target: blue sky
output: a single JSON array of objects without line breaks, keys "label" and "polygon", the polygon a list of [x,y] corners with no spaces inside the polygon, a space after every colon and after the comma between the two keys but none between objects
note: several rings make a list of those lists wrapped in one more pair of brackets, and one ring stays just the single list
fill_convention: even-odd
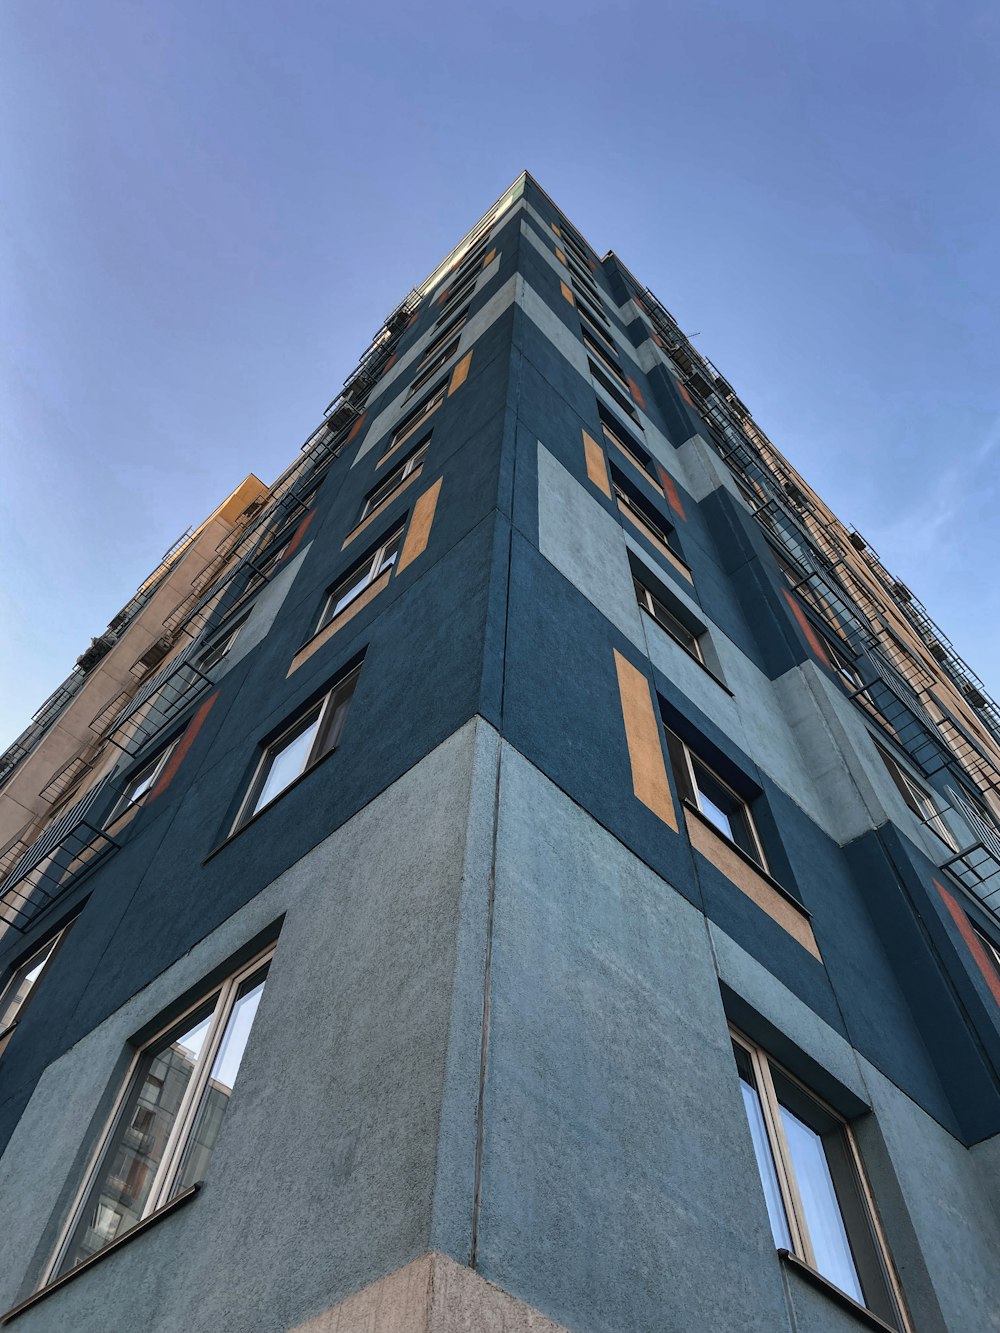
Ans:
[{"label": "blue sky", "polygon": [[292,456],[387,313],[526,166],[599,250],[611,248],[655,291],[728,378],[780,448],[921,599],[996,695],[1000,690],[1000,592],[994,572],[1000,438],[998,198],[1000,6],[915,0],[681,4],[511,3],[483,8],[446,1],[372,6],[250,0],[7,0],[0,10],[0,507],[0,746],[10,740],[173,541],[251,471],[270,481]]}]

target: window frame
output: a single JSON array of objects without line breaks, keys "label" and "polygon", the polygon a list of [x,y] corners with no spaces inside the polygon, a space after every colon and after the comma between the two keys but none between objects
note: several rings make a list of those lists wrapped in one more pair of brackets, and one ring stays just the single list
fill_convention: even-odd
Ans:
[{"label": "window frame", "polygon": [[468,321],[469,307],[467,306],[457,313],[451,323],[437,334],[428,345],[416,368],[418,372],[426,366],[443,344],[455,333],[459,333]]},{"label": "window frame", "polygon": [[939,807],[932,789],[925,787],[881,744],[873,737],[873,743],[895,787],[906,806],[917,818],[921,826],[931,831],[955,856],[961,851],[956,838],[943,818],[944,811]]},{"label": "window frame", "polygon": [[[669,727],[665,727],[668,749],[682,798],[697,811],[701,818],[722,838],[760,871],[773,881],[773,876],[752,808],[752,800],[739,792],[706,760]],[[722,788],[724,794],[736,803],[746,828],[748,846],[744,846],[730,833],[726,832],[704,808],[701,797],[713,803],[728,819],[730,815],[699,786],[698,769],[703,770],[708,779]]]},{"label": "window frame", "polygon": [[[342,673],[322,696],[299,710],[275,737],[260,746],[260,754],[229,832],[231,838],[273,805],[324,759],[338,748],[363,663],[359,662]],[[298,772],[265,801],[261,801],[275,760],[314,725],[315,733]],[[346,697],[347,709],[337,727],[337,714],[348,684],[351,692]]]},{"label": "window frame", "polygon": [[[387,550],[393,542],[397,542],[397,549],[388,568],[394,568],[402,547],[405,529],[405,520],[395,524],[369,557],[364,558],[354,565],[328,589],[320,615],[313,634],[317,634],[329,625],[375,582],[385,570],[383,564]],[[337,606],[337,594],[354,580],[368,564],[368,572],[365,582],[359,585],[354,595],[342,606]]]},{"label": "window frame", "polygon": [[460,343],[460,333],[456,332],[453,341],[444,340],[444,346],[424,369],[420,370],[410,387],[406,398],[411,397],[431,381],[436,373],[444,367],[453,355],[457,353]]},{"label": "window frame", "polygon": [[638,604],[680,647],[703,666],[708,667],[700,641],[706,631],[697,634],[687,625],[650,589],[633,573],[633,584],[636,591]]},{"label": "window frame", "polygon": [[612,462],[610,470],[611,476],[612,495],[620,510],[623,507],[638,520],[637,526],[654,537],[657,542],[667,549],[675,559],[689,569],[683,553],[679,548],[674,527],[654,510],[650,515],[646,505],[629,492],[627,480]]},{"label": "window frame", "polygon": [[358,522],[362,522],[390,499],[403,483],[421,469],[429,448],[431,435],[429,434],[415,446],[366,496]]},{"label": "window frame", "polygon": [[622,391],[588,352],[587,357],[590,374],[595,383],[609,395],[613,400],[619,404],[633,422],[641,427],[641,423],[636,406],[630,397],[626,398]]},{"label": "window frame", "polygon": [[[754,1083],[748,1085],[736,1061],[737,1080],[755,1092],[774,1176],[769,1183],[776,1186],[790,1245],[780,1246],[769,1202],[767,1208],[770,1231],[779,1254],[789,1254],[855,1305],[859,1305],[889,1327],[908,1333],[911,1329],[902,1292],[851,1124],[767,1051],[730,1024],[729,1032],[734,1047],[738,1047],[748,1059]],[[833,1190],[836,1210],[862,1298],[861,1302],[819,1267],[799,1184],[795,1157],[783,1125],[782,1107],[820,1138]],[[827,1121],[828,1128],[821,1132],[786,1101],[806,1102],[817,1121]],[[768,1197],[752,1122],[750,1128],[758,1174],[767,1201]],[[834,1140],[840,1149],[830,1157],[827,1140]],[[774,1076],[792,1092],[778,1091]],[[743,1107],[748,1123],[751,1119],[744,1098]]]},{"label": "window frame", "polygon": [[599,344],[581,320],[581,337],[588,355],[596,360],[612,378],[622,391],[627,393],[631,392],[624,370],[615,362]]},{"label": "window frame", "polygon": [[209,645],[198,659],[197,664],[198,671],[209,672],[227,656],[249,619],[251,611],[247,609],[228,630],[224,626],[221,632],[216,635],[213,642]]},{"label": "window frame", "polygon": [[[214,986],[136,1046],[111,1110],[91,1155],[40,1286],[42,1288],[72,1274],[112,1248],[121,1239],[140,1228],[149,1217],[180,1197],[172,1194],[194,1132],[215,1061],[239,995],[240,986],[264,968],[263,983],[267,981],[276,948],[276,940]],[[214,1000],[210,1023],[167,1138],[161,1160],[153,1172],[153,1182],[137,1221],[79,1262],[64,1267],[85,1216],[87,1205],[102,1179],[118,1140],[122,1119],[147,1054],[173,1032],[183,1031],[183,1025]]]},{"label": "window frame", "polygon": [[[19,1023],[21,1014],[30,1003],[49,970],[73,923],[72,919],[35,948],[21,963],[14,966],[0,990],[0,1055],[10,1036]],[[14,994],[40,959],[39,970],[22,996],[17,1000]],[[9,1017],[5,1016],[5,1010],[9,1011]]]},{"label": "window frame", "polygon": [[439,408],[446,398],[448,379],[446,375],[397,425],[391,437],[389,447],[379,460],[379,465],[393,452],[403,444],[421,426],[423,422]]},{"label": "window frame", "polygon": [[[102,825],[103,830],[108,830],[125,815],[134,808],[142,807],[148,799],[180,739],[179,733],[159,751],[148,759],[145,763],[134,769],[131,776]],[[136,787],[142,781],[141,789],[136,792]]]}]

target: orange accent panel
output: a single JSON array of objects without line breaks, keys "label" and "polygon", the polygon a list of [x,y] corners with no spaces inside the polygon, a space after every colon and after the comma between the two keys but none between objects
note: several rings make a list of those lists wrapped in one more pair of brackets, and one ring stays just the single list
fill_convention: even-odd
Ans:
[{"label": "orange accent panel", "polygon": [[814,630],[794,595],[787,589],[782,589],[784,595],[800,628],[805,636],[810,648],[818,659],[829,668],[831,663],[821,640]]},{"label": "orange accent panel", "polygon": [[635,796],[676,833],[678,826],[664,761],[660,728],[656,716],[647,678],[615,649],[614,654],[634,792]]},{"label": "orange accent panel", "polygon": [[657,471],[663,487],[664,494],[673,510],[682,520],[686,521],[686,514],[673,478],[657,463]]},{"label": "orange accent panel", "polygon": [[584,430],[582,433],[586,458],[587,474],[590,481],[594,484],[610,499],[611,495],[611,489],[604,452],[594,439]]},{"label": "orange accent panel", "polygon": [[448,288],[445,288],[437,299],[436,304],[439,305],[443,303],[447,297],[448,293]]},{"label": "orange accent panel", "polygon": [[482,262],[482,268],[486,268],[491,261],[496,257],[496,250],[494,246],[484,258]]},{"label": "orange accent panel", "polygon": [[737,887],[818,960],[822,960],[809,918],[773,887],[769,880],[750,865],[719,835],[696,814],[686,809],[685,814],[686,827],[693,847],[703,855]]},{"label": "orange accent panel", "polygon": [[299,524],[293,536],[289,542],[282,558],[282,563],[286,562],[295,552],[301,544],[306,532],[315,516],[315,510],[310,510]]},{"label": "orange accent panel", "polygon": [[568,286],[564,281],[560,281],[560,286],[563,297],[573,306],[575,305],[574,295]]},{"label": "orange accent panel", "polygon": [[645,410],[646,406],[643,396],[639,387],[636,382],[632,377],[626,376],[626,378],[634,398],[641,408]]},{"label": "orange accent panel", "polygon": [[383,376],[389,371],[396,360],[398,353],[394,351],[387,361],[381,372]]},{"label": "orange accent panel", "polygon": [[995,1000],[1000,1004],[1000,976],[991,963],[987,954],[960,905],[951,893],[935,879],[935,885],[966,944],[973,956]]},{"label": "orange accent panel", "polygon": [[392,572],[390,568],[384,573],[301,648],[295,654],[286,674],[286,679],[315,654],[343,625],[368,604],[387,586]]},{"label": "orange accent panel", "polygon": [[419,315],[419,311],[415,311],[410,317],[406,326],[408,328],[418,319]]},{"label": "orange accent panel", "polygon": [[163,771],[148,798],[147,804],[153,800],[167,788],[179,769],[180,765],[198,734],[218,696],[217,690],[200,706],[188,725],[181,740],[174,749]]},{"label": "orange accent panel", "polygon": [[656,345],[662,349],[664,348],[664,344],[662,340],[654,330],[651,335]]},{"label": "orange accent panel", "polygon": [[362,414],[353,425],[346,439],[345,443],[351,442],[357,435],[360,430],[365,419],[366,413],[362,413]]},{"label": "orange accent panel", "polygon": [[410,519],[403,547],[396,565],[396,572],[399,573],[423,553],[426,548],[440,490],[442,479],[439,479],[418,498]]},{"label": "orange accent panel", "polygon": [[449,397],[466,382],[472,357],[472,350],[469,350],[454,367],[449,385],[448,393]]},{"label": "orange accent panel", "polygon": [[558,246],[555,250],[555,254],[557,258],[564,266],[568,264],[564,253]]},{"label": "orange accent panel", "polygon": [[556,235],[561,237],[562,234],[560,229],[556,223],[550,223],[551,228]]},{"label": "orange accent panel", "polygon": [[592,271],[596,272],[598,267],[595,261],[591,260],[587,260]]}]

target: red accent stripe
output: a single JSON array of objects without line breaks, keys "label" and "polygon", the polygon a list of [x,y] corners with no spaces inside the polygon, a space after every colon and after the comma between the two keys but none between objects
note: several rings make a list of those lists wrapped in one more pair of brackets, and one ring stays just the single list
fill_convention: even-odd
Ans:
[{"label": "red accent stripe", "polygon": [[147,804],[153,800],[167,788],[178,770],[180,765],[194,741],[218,695],[218,690],[205,700],[193,717],[180,741],[174,749],[158,781],[148,797]]},{"label": "red accent stripe", "polygon": [[448,294],[448,288],[446,288],[437,299],[436,304],[440,305],[446,298]]},{"label": "red accent stripe", "polygon": [[695,405],[687,390],[683,383],[677,380],[677,387],[683,399],[691,408],[695,408]]},{"label": "red accent stripe", "polygon": [[632,392],[634,398],[641,408],[646,409],[645,401],[638,385],[633,378],[627,376],[628,383]]},{"label": "red accent stripe", "polygon": [[345,443],[348,443],[354,439],[360,430],[365,419],[366,413],[363,413],[357,420],[352,427],[346,439]]},{"label": "red accent stripe", "polygon": [[671,507],[681,519],[686,521],[686,514],[673,478],[657,463],[657,469],[665,495]]},{"label": "red accent stripe", "polygon": [[295,552],[301,543],[307,529],[315,516],[315,511],[311,510],[303,518],[289,542],[282,557],[282,563],[286,562]]},{"label": "red accent stripe", "polygon": [[384,376],[389,370],[391,368],[397,357],[398,353],[394,352],[389,358],[385,364],[381,373]]},{"label": "red accent stripe", "polygon": [[830,669],[831,664],[821,639],[817,635],[804,612],[791,592],[783,588],[784,595],[802,632],[815,656]]},{"label": "red accent stripe", "polygon": [[1000,1004],[1000,976],[992,964],[981,942],[972,927],[965,913],[953,895],[935,879],[935,885],[966,944],[973,956],[995,1000]]},{"label": "red accent stripe", "polygon": [[419,315],[419,310],[413,313],[410,317],[406,326],[408,328],[418,319]]}]

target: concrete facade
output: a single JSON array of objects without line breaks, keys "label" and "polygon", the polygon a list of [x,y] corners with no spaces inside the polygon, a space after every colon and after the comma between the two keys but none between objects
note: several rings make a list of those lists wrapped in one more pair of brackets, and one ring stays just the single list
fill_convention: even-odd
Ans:
[{"label": "concrete facade", "polygon": [[[231,650],[132,753],[108,758],[85,817],[100,828],[142,767],[174,743],[155,783],[99,858],[30,851],[0,889],[33,903],[30,924],[0,939],[0,983],[69,921],[73,923],[10,1028],[0,1058],[0,1307],[15,1330],[279,1333],[556,1333],[828,1333],[876,1327],[960,1333],[1000,1328],[1000,972],[991,977],[989,943],[1000,941],[987,862],[956,859],[927,810],[970,845],[967,810],[947,799],[957,783],[989,818],[992,713],[971,708],[961,664],[944,663],[931,686],[889,677],[889,622],[928,645],[920,616],[893,601],[863,644],[851,619],[860,594],[818,560],[828,545],[850,539],[799,481],[795,532],[778,496],[757,507],[751,471],[724,432],[743,430],[787,497],[791,474],[670,330],[668,317],[613,254],[600,261],[538,185],[526,175],[386,324],[361,370],[287,474],[190,628],[185,660],[196,663],[245,616]],[[200,1186],[50,1288],[57,1254],[135,1051],[271,941],[277,948],[218,1141]],[[731,1027],[820,1099],[856,1142],[899,1304],[891,1324],[856,1304],[804,1262],[776,1251],[733,1055]],[[232,831],[262,752],[358,661],[358,683],[338,745],[250,821]],[[747,803],[765,862],[757,864],[710,824],[677,763],[685,745]],[[402,525],[401,556],[333,630],[317,630],[327,597]],[[426,440],[421,471],[354,537],[376,485]],[[976,747],[936,758],[925,725],[933,696]],[[638,603],[635,578],[699,640],[697,654]],[[794,586],[776,556],[808,538],[818,555]],[[875,747],[876,739],[931,804],[920,814]],[[411,392],[465,307],[456,350]],[[594,344],[619,367],[609,389],[591,374]],[[623,451],[601,429],[609,412],[638,453]],[[862,551],[857,578],[882,578]]]}]

